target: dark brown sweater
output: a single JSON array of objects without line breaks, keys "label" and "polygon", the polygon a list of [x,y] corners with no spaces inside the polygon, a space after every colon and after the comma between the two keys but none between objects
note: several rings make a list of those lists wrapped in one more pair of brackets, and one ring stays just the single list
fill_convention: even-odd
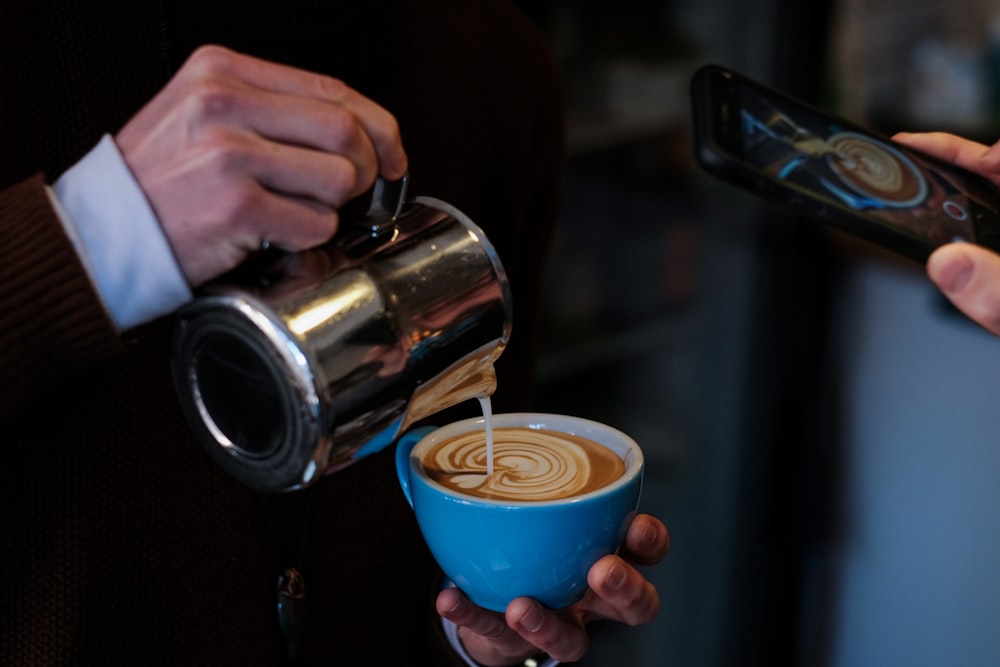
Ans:
[{"label": "dark brown sweater", "polygon": [[[337,76],[387,107],[399,118],[410,160],[413,193],[437,196],[457,206],[485,228],[509,271],[515,299],[512,343],[499,362],[498,409],[529,408],[540,276],[555,212],[561,152],[561,115],[555,77],[538,35],[507,3],[474,0],[340,3],[318,0],[156,0],[104,1],[5,0],[0,7],[0,455],[0,665],[273,665],[285,662],[274,611],[277,570],[293,561],[305,571],[308,612],[303,663],[314,665],[454,665],[441,643],[432,606],[439,578],[395,481],[390,450],[327,478],[307,492],[264,499],[225,476],[193,440],[178,410],[169,376],[170,317],[116,336],[42,189],[93,146],[103,133],[113,133],[158,90],[195,46],[210,42]],[[301,528],[308,495],[314,494],[308,530]]]}]

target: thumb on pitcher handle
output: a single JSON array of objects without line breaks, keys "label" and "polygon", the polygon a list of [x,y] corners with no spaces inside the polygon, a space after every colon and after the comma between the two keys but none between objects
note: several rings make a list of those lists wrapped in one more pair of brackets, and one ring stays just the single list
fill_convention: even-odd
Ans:
[{"label": "thumb on pitcher handle", "polygon": [[410,472],[409,461],[410,453],[415,445],[425,436],[435,430],[435,427],[425,426],[416,428],[406,433],[399,439],[396,447],[395,458],[397,476],[403,492],[412,509],[413,503],[410,488]]}]

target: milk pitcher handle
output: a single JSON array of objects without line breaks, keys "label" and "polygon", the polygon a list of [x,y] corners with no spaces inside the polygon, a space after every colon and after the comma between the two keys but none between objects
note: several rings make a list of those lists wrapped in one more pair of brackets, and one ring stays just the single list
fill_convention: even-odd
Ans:
[{"label": "milk pitcher handle", "polygon": [[371,201],[366,215],[362,218],[355,221],[356,225],[365,228],[374,236],[380,236],[382,231],[395,223],[406,201],[409,176],[407,172],[400,179],[391,181],[379,177],[376,181],[373,189]]}]

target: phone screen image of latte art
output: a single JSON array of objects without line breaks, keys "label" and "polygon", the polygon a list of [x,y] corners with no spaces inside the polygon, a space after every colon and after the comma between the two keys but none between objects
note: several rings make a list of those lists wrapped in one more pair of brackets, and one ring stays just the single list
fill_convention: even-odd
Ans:
[{"label": "phone screen image of latte art", "polygon": [[[451,491],[481,498],[510,501],[548,501],[578,496],[606,487],[624,474],[625,466],[621,458],[609,449],[583,437],[550,430],[518,427],[509,427],[468,432],[443,441],[426,453],[420,464],[429,478]],[[488,472],[490,460],[486,444],[487,430],[492,432],[492,473]]]}]

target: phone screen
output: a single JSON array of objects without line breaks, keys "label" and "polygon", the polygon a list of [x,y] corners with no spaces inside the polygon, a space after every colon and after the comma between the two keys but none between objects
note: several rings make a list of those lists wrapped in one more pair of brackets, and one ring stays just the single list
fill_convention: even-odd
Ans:
[{"label": "phone screen", "polygon": [[984,210],[994,211],[996,196],[986,184],[912,153],[891,142],[874,137],[857,127],[853,127],[752,85],[739,85],[742,158],[777,180],[804,188],[833,205],[855,210],[924,240],[935,246],[957,239],[973,240],[982,235],[979,223]]}]

